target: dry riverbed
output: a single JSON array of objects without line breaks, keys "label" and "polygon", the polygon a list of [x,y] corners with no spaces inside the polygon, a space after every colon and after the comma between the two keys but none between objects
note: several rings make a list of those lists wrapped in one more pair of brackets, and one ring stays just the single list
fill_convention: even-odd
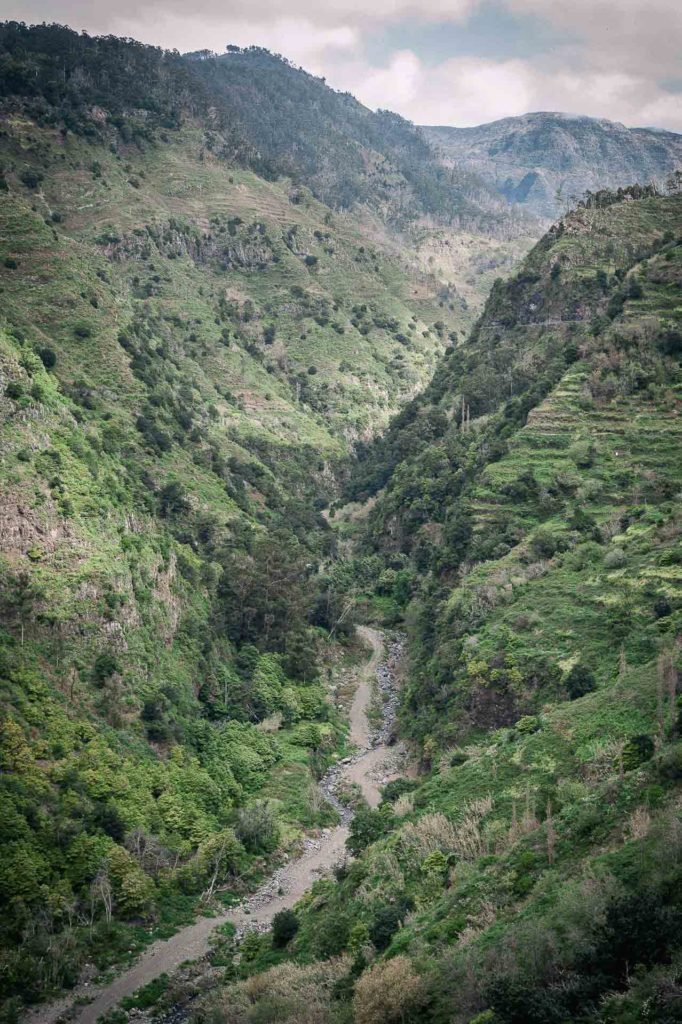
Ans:
[{"label": "dry riverbed", "polygon": [[[370,806],[376,806],[380,799],[380,787],[399,774],[399,753],[387,743],[393,730],[397,701],[397,667],[401,654],[401,642],[393,642],[386,653],[383,633],[362,625],[357,631],[371,649],[371,656],[360,672],[349,715],[351,741],[358,752],[331,768],[320,782],[321,789],[340,814],[340,825],[323,830],[319,837],[306,839],[303,853],[275,871],[259,890],[238,906],[211,918],[202,918],[166,940],[156,942],[146,950],[134,965],[105,986],[81,986],[68,997],[36,1009],[26,1016],[26,1024],[54,1024],[61,1018],[80,1024],[96,1024],[97,1019],[117,1006],[120,1001],[163,974],[172,975],[183,963],[205,957],[211,949],[211,938],[218,925],[232,922],[239,932],[267,928],[276,913],[297,903],[316,878],[329,872],[345,855],[345,844],[352,812],[339,798],[342,788],[352,784],[357,785]],[[374,733],[366,716],[378,692],[382,712],[381,724]]]}]

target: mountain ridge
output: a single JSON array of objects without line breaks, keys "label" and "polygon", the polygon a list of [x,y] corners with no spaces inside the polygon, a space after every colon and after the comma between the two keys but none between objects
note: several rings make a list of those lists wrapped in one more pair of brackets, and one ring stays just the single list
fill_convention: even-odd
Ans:
[{"label": "mountain ridge", "polygon": [[656,180],[662,184],[682,163],[682,136],[673,132],[628,127],[605,119],[554,112],[534,112],[468,128],[441,126],[423,126],[424,134],[440,152],[444,163],[466,162],[489,183],[505,195],[511,204],[527,208],[542,218],[551,219],[560,216],[586,192],[604,188],[624,187],[635,182],[646,184]]}]

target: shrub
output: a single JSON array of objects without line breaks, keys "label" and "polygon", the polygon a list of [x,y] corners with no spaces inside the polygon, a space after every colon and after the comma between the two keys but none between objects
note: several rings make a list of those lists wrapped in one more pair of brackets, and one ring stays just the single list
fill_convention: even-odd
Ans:
[{"label": "shrub", "polygon": [[391,781],[382,788],[382,800],[387,802],[394,803],[400,797],[406,793],[410,792],[417,788],[419,784],[418,780],[403,777]]},{"label": "shrub", "polygon": [[50,369],[56,365],[57,357],[53,349],[45,347],[39,350],[38,354],[45,368]]},{"label": "shrub", "polygon": [[316,956],[322,959],[328,959],[339,956],[346,950],[350,939],[351,923],[348,917],[342,913],[326,914],[316,923],[314,937],[314,948]]},{"label": "shrub", "polygon": [[586,666],[579,663],[572,667],[567,676],[565,682],[566,688],[570,699],[575,700],[596,689],[596,681],[594,676],[590,669]]},{"label": "shrub", "polygon": [[38,172],[28,169],[21,173],[20,178],[21,182],[29,189],[36,189],[44,177],[40,172]]},{"label": "shrub", "polygon": [[347,847],[352,854],[356,855],[378,839],[387,832],[387,823],[385,815],[379,811],[366,806],[361,806],[357,811],[349,829],[349,835],[346,843]]},{"label": "shrub", "polygon": [[13,258],[8,256],[3,261],[5,269],[11,269],[13,270],[18,268],[18,264],[17,260]]},{"label": "shrub", "polygon": [[299,928],[299,920],[295,913],[290,909],[286,909],[275,914],[272,924],[272,944],[277,948],[283,948],[293,939]]},{"label": "shrub", "polygon": [[614,569],[623,567],[626,563],[626,555],[622,548],[615,548],[606,553],[604,560],[604,566],[609,569]]},{"label": "shrub", "polygon": [[652,758],[655,749],[653,739],[647,734],[640,734],[632,737],[628,740],[623,749],[622,762],[623,760],[623,768],[627,771],[635,769]]},{"label": "shrub", "polygon": [[102,686],[108,678],[120,671],[120,665],[115,655],[111,652],[102,652],[96,659],[93,668],[93,679],[97,685]]},{"label": "shrub", "polygon": [[668,599],[662,596],[657,599],[654,605],[654,616],[658,619],[666,617],[670,615],[672,611],[672,607]]},{"label": "shrub", "polygon": [[397,903],[382,907],[377,913],[369,930],[369,938],[377,950],[381,952],[388,948],[393,936],[399,929],[410,907],[405,901],[401,900]]},{"label": "shrub", "polygon": [[543,529],[539,529],[530,541],[530,550],[535,557],[539,559],[549,559],[555,554],[558,548],[558,544],[557,540],[549,530]]},{"label": "shrub", "polygon": [[268,853],[276,848],[279,837],[279,830],[275,815],[268,804],[264,801],[260,801],[239,810],[236,830],[236,834],[247,850],[252,853]]},{"label": "shrub", "polygon": [[674,781],[678,781],[682,779],[682,744],[678,743],[663,753],[659,765],[659,771],[663,779]]},{"label": "shrub", "polygon": [[353,1003],[354,1019],[357,1024],[393,1024],[405,1020],[407,1015],[419,1002],[421,983],[409,959],[404,956],[396,956],[390,960],[376,964],[359,978],[356,984]]},{"label": "shrub", "polygon": [[528,716],[524,716],[516,722],[514,727],[517,732],[523,735],[527,735],[536,732],[540,729],[540,722],[537,716],[530,715]]},{"label": "shrub", "polygon": [[6,385],[5,393],[7,397],[13,400],[17,400],[24,395],[24,386],[19,382],[15,381],[11,381]]}]

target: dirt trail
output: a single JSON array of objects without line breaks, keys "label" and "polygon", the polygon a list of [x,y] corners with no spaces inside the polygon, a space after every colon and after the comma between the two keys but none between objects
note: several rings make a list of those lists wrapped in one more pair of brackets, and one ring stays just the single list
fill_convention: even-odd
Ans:
[{"label": "dirt trail", "polygon": [[[250,913],[238,908],[210,918],[203,918],[178,932],[168,940],[158,941],[148,948],[133,966],[105,987],[82,987],[66,998],[37,1009],[26,1015],[26,1024],[52,1024],[69,1011],[68,1018],[78,1024],[95,1024],[98,1018],[112,1009],[122,1000],[163,973],[171,974],[185,961],[199,959],[209,952],[211,935],[217,926],[228,921],[240,928],[269,923],[276,912],[292,906],[299,900],[318,876],[329,871],[344,855],[348,826],[343,824],[329,830],[317,843],[313,841],[302,855],[279,869],[273,876],[277,883],[273,891],[272,880],[264,886],[265,896],[256,895],[250,901]],[[381,798],[377,778],[389,753],[388,748],[382,744],[372,747],[367,711],[371,703],[375,678],[384,654],[384,642],[382,633],[362,625],[357,632],[372,648],[371,658],[361,669],[349,716],[351,742],[362,751],[354,760],[341,767],[340,780],[357,783],[370,806],[376,806]],[[93,1001],[73,1011],[75,999],[95,995]]]}]

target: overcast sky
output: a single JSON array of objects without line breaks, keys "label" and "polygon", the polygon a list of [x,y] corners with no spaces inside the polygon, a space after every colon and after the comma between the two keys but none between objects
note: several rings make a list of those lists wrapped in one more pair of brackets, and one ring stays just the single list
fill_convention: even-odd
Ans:
[{"label": "overcast sky", "polygon": [[323,77],[334,87],[349,90],[368,106],[392,109],[420,124],[471,125],[528,111],[555,110],[609,118],[633,126],[654,126],[682,131],[682,0],[291,0],[286,4],[272,0],[191,0],[0,0],[1,16],[30,22],[57,21],[94,33],[113,33],[184,51],[207,47],[221,53],[227,43],[264,45]]}]

